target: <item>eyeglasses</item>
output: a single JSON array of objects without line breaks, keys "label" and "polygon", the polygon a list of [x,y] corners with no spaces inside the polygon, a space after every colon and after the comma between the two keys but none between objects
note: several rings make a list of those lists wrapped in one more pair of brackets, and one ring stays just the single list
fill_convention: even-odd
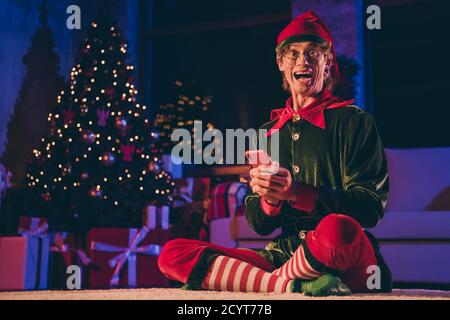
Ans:
[{"label": "eyeglasses", "polygon": [[[311,49],[307,49],[303,54],[306,60],[311,61],[309,62],[314,62],[318,60],[320,56],[324,54],[324,52],[318,49],[312,48]],[[284,55],[282,56],[286,58],[289,63],[294,64],[297,60],[299,57],[301,53],[295,50],[289,49],[288,49]]]}]

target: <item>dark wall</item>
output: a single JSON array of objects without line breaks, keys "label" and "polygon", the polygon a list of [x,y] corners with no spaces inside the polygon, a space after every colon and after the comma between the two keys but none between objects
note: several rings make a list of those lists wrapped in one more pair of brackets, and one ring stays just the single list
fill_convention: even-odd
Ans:
[{"label": "dark wall", "polygon": [[[26,71],[21,59],[27,51],[31,43],[31,38],[39,24],[39,13],[38,8],[42,0],[1,0],[0,5],[0,129],[0,155],[3,153],[7,127],[22,81]],[[83,38],[85,29],[97,15],[101,0],[46,0],[49,11],[49,24],[53,32],[55,41],[55,50],[60,58],[61,74],[67,79],[80,43]],[[132,62],[137,61],[136,52],[138,37],[138,0],[114,0],[111,10],[121,29],[125,30],[125,34],[128,41]],[[65,26],[68,15],[66,11],[68,6],[74,4],[81,8],[82,30],[70,30]]]},{"label": "dark wall", "polygon": [[[291,1],[214,1],[214,5],[209,1],[194,0],[189,2],[189,7],[182,1],[155,2],[152,38],[148,39],[152,42],[151,74],[152,82],[150,104],[156,107],[160,104],[169,102],[174,99],[171,88],[176,80],[196,79],[201,85],[205,93],[213,96],[212,111],[213,117],[212,121],[220,128],[254,128],[269,120],[270,110],[283,105],[287,96],[281,88],[281,77],[275,62],[276,36],[289,21],[291,9]],[[284,14],[285,19],[272,19]]]},{"label": "dark wall", "polygon": [[427,147],[450,146],[450,134],[448,128],[448,112],[450,105],[446,96],[450,87],[449,74],[450,74],[448,34],[450,17],[447,1],[428,1],[418,1],[400,2],[395,5],[381,4],[382,14],[382,29],[370,34],[369,40],[373,48],[372,54],[373,62],[373,96],[375,116],[385,145],[389,147]]}]

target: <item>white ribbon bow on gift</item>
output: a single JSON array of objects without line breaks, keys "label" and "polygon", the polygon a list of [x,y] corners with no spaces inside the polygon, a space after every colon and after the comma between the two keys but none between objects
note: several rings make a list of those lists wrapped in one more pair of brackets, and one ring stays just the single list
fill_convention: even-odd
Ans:
[{"label": "white ribbon bow on gift", "polygon": [[24,236],[37,237],[43,237],[47,235],[47,232],[49,227],[47,222],[43,223],[40,226],[41,219],[39,218],[31,218],[30,228],[28,229],[19,228],[18,233]]},{"label": "white ribbon bow on gift", "polygon": [[83,250],[71,248],[68,244],[65,243],[68,234],[64,232],[59,232],[54,235],[54,244],[50,247],[50,251],[53,252],[61,253],[74,252],[78,255],[83,265],[86,266],[90,265],[93,262]]},{"label": "white ribbon bow on gift", "polygon": [[119,286],[120,273],[124,265],[128,262],[128,287],[135,287],[137,282],[137,259],[136,255],[138,254],[155,256],[159,256],[162,249],[160,245],[152,244],[138,247],[140,241],[141,243],[151,229],[145,226],[138,231],[138,229],[129,229],[129,247],[124,247],[91,241],[91,250],[94,250],[106,252],[119,252],[121,253],[109,260],[109,264],[111,268],[115,268],[110,283],[111,286]]}]

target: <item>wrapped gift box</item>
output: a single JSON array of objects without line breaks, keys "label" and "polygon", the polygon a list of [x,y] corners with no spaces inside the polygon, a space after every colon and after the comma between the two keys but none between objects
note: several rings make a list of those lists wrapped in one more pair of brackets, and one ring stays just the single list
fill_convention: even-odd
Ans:
[{"label": "wrapped gift box", "polygon": [[74,234],[65,232],[57,232],[52,236],[53,243],[50,248],[50,266],[49,285],[53,289],[68,289],[67,281],[71,274],[67,274],[68,267],[73,265],[78,266],[81,273],[81,279],[80,280],[81,288],[88,288],[88,279],[89,267],[91,263],[91,260],[88,256],[83,248],[79,248],[77,241],[78,236]]},{"label": "wrapped gift box", "polygon": [[90,250],[90,256],[93,262],[90,272],[89,279],[89,288],[128,287],[166,287],[169,283],[159,270],[157,263],[158,256],[164,244],[168,241],[169,235],[169,230],[157,229],[152,230],[147,227],[139,229],[101,228],[92,229],[88,235],[88,240],[91,245]]},{"label": "wrapped gift box", "polygon": [[47,221],[45,218],[31,217],[20,217],[18,231],[22,236],[0,237],[0,289],[5,290],[20,290],[47,289],[48,285],[49,249],[51,240],[47,233],[48,229]]},{"label": "wrapped gift box", "polygon": [[22,235],[28,235],[33,237],[37,237],[46,236],[48,232],[48,226],[47,219],[45,218],[23,216],[19,218],[19,222],[18,233]]},{"label": "wrapped gift box", "polygon": [[47,281],[50,239],[47,237],[35,237],[27,235],[19,237],[0,237],[0,290],[22,290],[43,289],[47,289]]},{"label": "wrapped gift box", "polygon": [[167,206],[161,206],[161,207],[150,205],[145,208],[144,214],[143,225],[146,226],[150,229],[156,229],[169,230],[169,216],[170,208]]}]

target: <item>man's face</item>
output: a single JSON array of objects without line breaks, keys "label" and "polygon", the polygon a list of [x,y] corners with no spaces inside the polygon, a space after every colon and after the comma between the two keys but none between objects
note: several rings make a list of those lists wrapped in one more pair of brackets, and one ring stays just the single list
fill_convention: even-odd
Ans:
[{"label": "man's face", "polygon": [[331,59],[327,57],[319,47],[314,42],[300,42],[291,44],[283,56],[280,57],[277,61],[280,71],[284,72],[285,77],[289,84],[292,94],[300,94],[304,96],[313,96],[322,91],[325,75],[325,70],[330,67]]}]

